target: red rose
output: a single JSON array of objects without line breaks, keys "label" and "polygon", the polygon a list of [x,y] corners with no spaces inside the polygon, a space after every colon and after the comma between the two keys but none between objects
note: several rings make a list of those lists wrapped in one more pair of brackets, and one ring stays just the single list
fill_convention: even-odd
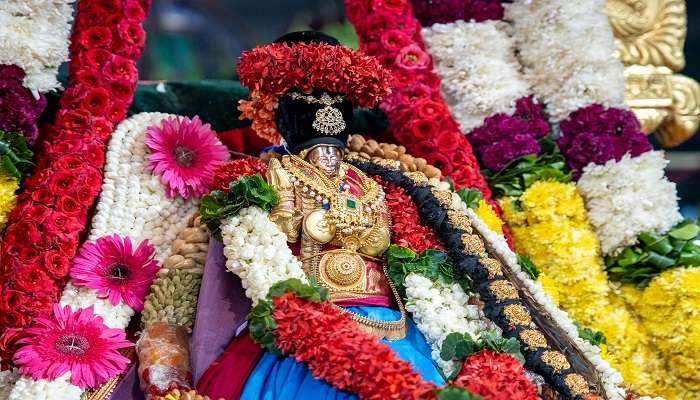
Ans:
[{"label": "red rose", "polygon": [[63,194],[70,193],[74,188],[77,183],[77,178],[73,172],[69,171],[57,171],[51,178],[48,184],[51,191],[58,194]]},{"label": "red rose", "polygon": [[93,118],[92,125],[92,130],[96,138],[102,142],[106,142],[109,138],[113,130],[114,126],[111,121],[103,117]]},{"label": "red rose", "polygon": [[440,149],[444,153],[452,152],[454,150],[458,147],[460,140],[459,134],[452,130],[453,131],[443,131],[439,133],[434,137],[432,141],[434,144],[435,148]]},{"label": "red rose", "polygon": [[62,113],[59,114],[56,121],[56,125],[62,128],[78,131],[88,130],[90,123],[90,114],[86,110],[76,109],[78,110],[73,110]]},{"label": "red rose", "polygon": [[125,80],[131,82],[135,81],[137,76],[137,70],[133,61],[128,58],[116,55],[113,55],[110,59],[104,66],[102,70],[109,80]]},{"label": "red rose", "polygon": [[[63,254],[70,257],[74,256],[78,248],[79,242],[76,235],[75,237],[68,237],[64,238],[56,237],[56,241],[59,251]],[[81,228],[83,226],[81,222]]]},{"label": "red rose", "polygon": [[49,251],[42,254],[42,265],[49,275],[55,279],[61,279],[65,278],[68,274],[70,269],[70,263],[69,258],[57,251]]},{"label": "red rose", "polygon": [[109,82],[109,86],[110,94],[115,98],[120,100],[125,103],[131,101],[133,93],[133,83],[129,81],[125,80],[114,80]]},{"label": "red rose", "polygon": [[369,0],[347,0],[345,3],[345,10],[348,21],[355,25],[357,31],[361,32],[365,31],[363,24],[369,13]]},{"label": "red rose", "polygon": [[409,6],[408,2],[404,0],[376,0],[374,3],[374,10],[385,10],[393,13],[400,14],[404,14]]},{"label": "red rose", "polygon": [[98,71],[109,61],[112,56],[110,52],[104,49],[90,49],[80,54],[81,60],[78,70],[89,69],[93,70]]},{"label": "red rose", "polygon": [[101,186],[102,182],[102,176],[99,171],[94,168],[88,167],[84,169],[84,170],[80,172],[80,180],[85,183],[86,186],[90,188],[95,190],[99,190]]},{"label": "red rose", "polygon": [[140,22],[144,19],[146,14],[144,10],[138,2],[134,0],[128,0],[124,5],[124,9],[123,11],[125,16],[130,20],[136,22]]},{"label": "red rose", "polygon": [[114,102],[110,108],[107,113],[107,117],[111,123],[116,124],[122,121],[126,115],[127,109],[123,103]]},{"label": "red rose", "polygon": [[83,210],[83,206],[74,198],[69,196],[59,196],[56,203],[56,208],[67,215],[72,215],[74,216],[79,214]]},{"label": "red rose", "polygon": [[88,112],[93,115],[102,115],[108,108],[110,104],[110,93],[106,89],[97,87],[88,90],[85,94],[81,102],[81,106]]},{"label": "red rose", "polygon": [[98,87],[102,86],[103,82],[103,78],[101,74],[97,70],[93,69],[82,69],[77,71],[74,80],[75,78],[76,87],[84,86],[91,87]]},{"label": "red rose", "polygon": [[[74,218],[60,212],[53,212],[47,219],[42,226],[46,232],[49,232],[53,234],[61,233],[66,234],[71,234],[81,230],[81,225]],[[70,239],[67,236],[63,235],[62,239],[66,240]]]},{"label": "red rose", "polygon": [[135,46],[139,49],[143,47],[145,43],[145,32],[140,23],[135,23],[124,20],[117,25],[117,29],[121,38],[127,39],[129,43]]},{"label": "red rose", "polygon": [[42,269],[40,265],[25,265],[24,267],[14,278],[15,287],[20,290],[30,293],[32,293],[43,289],[51,284],[51,279]]},{"label": "red rose", "polygon": [[69,155],[62,155],[56,162],[55,166],[59,169],[70,170],[74,170],[83,167],[84,161],[79,157],[75,155],[67,154]]},{"label": "red rose", "polygon": [[20,221],[14,224],[10,224],[7,228],[4,240],[8,242],[14,242],[20,244],[27,245],[38,241],[41,237],[41,235],[37,228],[37,225],[31,222]]},{"label": "red rose", "polygon": [[29,203],[16,207],[21,210],[21,214],[25,220],[27,220],[36,224],[40,224],[51,214],[51,210],[45,206],[46,205]]},{"label": "red rose", "polygon": [[411,39],[409,35],[403,31],[395,29],[381,33],[380,42],[384,51],[395,54],[403,48],[411,43]]},{"label": "red rose", "polygon": [[87,145],[83,155],[85,159],[89,165],[99,169],[103,168],[104,162],[104,152],[103,147],[97,144],[92,143]]},{"label": "red rose", "polygon": [[443,176],[449,176],[452,172],[453,168],[452,163],[448,157],[442,153],[435,151],[425,157],[429,164],[430,164],[441,170]]},{"label": "red rose", "polygon": [[20,248],[19,247],[19,251],[17,255],[17,259],[23,264],[31,264],[37,262],[40,255],[39,250],[31,246],[24,246]]},{"label": "red rose", "polygon": [[111,31],[107,28],[102,26],[95,26],[88,28],[78,34],[77,42],[84,48],[91,48],[108,47],[112,40],[112,35]]},{"label": "red rose", "polygon": [[426,97],[422,97],[416,102],[415,107],[418,116],[422,118],[431,119],[441,118],[445,116],[448,112],[447,108],[444,103],[432,100]]},{"label": "red rose", "polygon": [[429,139],[433,137],[437,134],[437,128],[436,124],[432,121],[427,119],[414,119],[408,123],[407,127],[409,131],[413,134],[414,140],[419,141],[424,141]]}]

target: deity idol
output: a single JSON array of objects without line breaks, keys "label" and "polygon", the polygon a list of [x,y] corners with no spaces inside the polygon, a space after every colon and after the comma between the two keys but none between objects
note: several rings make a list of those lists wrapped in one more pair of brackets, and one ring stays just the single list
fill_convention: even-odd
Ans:
[{"label": "deity idol", "polygon": [[[522,281],[504,265],[505,253],[494,254],[495,243],[486,244],[459,197],[435,179],[430,180],[419,171],[400,170],[398,162],[369,160],[347,150],[349,134],[353,131],[353,106],[374,107],[389,91],[390,77],[374,59],[340,46],[334,38],[315,32],[297,32],[283,36],[274,43],[244,53],[237,69],[242,83],[250,89],[250,100],[241,101],[242,116],[253,120],[253,129],[262,137],[281,144],[266,156],[267,164],[256,158],[231,161],[231,182],[202,199],[201,219],[223,243],[210,246],[191,340],[178,322],[191,316],[154,323],[148,315],[138,346],[141,387],[152,397],[196,387],[197,393],[216,399],[262,399],[437,398],[446,390],[480,392],[473,375],[460,375],[461,361],[469,354],[484,348],[483,365],[471,364],[475,371],[504,362],[512,375],[499,375],[506,391],[521,399],[536,399],[544,386],[568,399],[596,399],[603,385],[590,362],[583,356],[571,336],[554,323],[528,293]],[[525,372],[514,357],[495,354],[510,346],[532,372]],[[428,243],[412,249],[394,245],[398,235],[406,243]],[[456,342],[451,352],[442,347],[449,333]],[[145,310],[152,310],[151,297],[146,299]],[[405,215],[415,219],[412,225],[403,220]],[[248,313],[247,327],[241,317]]]}]

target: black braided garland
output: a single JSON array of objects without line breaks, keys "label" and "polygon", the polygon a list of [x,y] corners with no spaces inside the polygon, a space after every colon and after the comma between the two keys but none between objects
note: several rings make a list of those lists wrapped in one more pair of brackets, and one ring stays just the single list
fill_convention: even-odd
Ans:
[{"label": "black braided garland", "polygon": [[[558,349],[567,356],[570,367],[558,371],[543,361],[543,353],[553,348],[533,348],[524,343],[520,335],[523,330],[532,329],[531,325],[512,325],[503,312],[508,305],[519,305],[527,309],[535,322],[545,323],[548,318],[522,300],[522,292],[517,299],[501,300],[496,298],[489,287],[493,282],[506,279],[502,276],[490,278],[488,269],[481,262],[481,257],[465,254],[462,236],[466,232],[452,225],[449,221],[446,209],[433,194],[429,186],[416,184],[413,180],[400,171],[388,168],[368,161],[350,160],[349,162],[367,174],[377,176],[385,181],[403,188],[411,197],[417,207],[422,223],[432,229],[443,243],[453,262],[455,272],[462,280],[471,282],[471,286],[464,289],[478,293],[485,304],[484,314],[503,330],[503,336],[516,338],[520,343],[521,351],[526,360],[526,367],[539,374],[566,399],[585,400],[585,395],[575,394],[565,382],[567,375],[578,373],[585,376],[594,377],[598,384],[593,386],[601,386],[596,372],[588,362],[583,360],[574,352],[569,349]],[[600,389],[594,392],[601,393]]]}]

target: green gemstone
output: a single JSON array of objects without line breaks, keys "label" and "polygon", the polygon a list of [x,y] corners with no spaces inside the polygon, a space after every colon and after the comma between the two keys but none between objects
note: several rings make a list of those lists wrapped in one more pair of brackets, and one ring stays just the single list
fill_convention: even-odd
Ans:
[{"label": "green gemstone", "polygon": [[347,199],[347,207],[350,208],[354,209],[356,208],[356,204],[355,200],[349,199]]}]

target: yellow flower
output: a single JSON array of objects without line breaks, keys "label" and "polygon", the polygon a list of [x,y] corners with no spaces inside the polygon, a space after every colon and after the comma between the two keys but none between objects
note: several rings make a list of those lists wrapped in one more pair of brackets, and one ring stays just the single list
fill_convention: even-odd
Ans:
[{"label": "yellow flower", "polygon": [[599,242],[587,219],[584,203],[574,184],[546,181],[535,182],[516,202],[512,199],[503,199],[501,204],[516,247],[520,253],[527,254],[544,274],[541,281],[545,290],[569,314],[572,319],[589,328],[600,331],[606,336],[607,344],[603,356],[622,373],[627,383],[632,385],[637,392],[644,394],[656,394],[659,390],[656,379],[661,362],[647,342],[646,333],[634,314],[629,311],[626,304],[611,287],[601,259]]},{"label": "yellow flower", "polygon": [[19,183],[17,179],[6,175],[2,172],[0,172],[0,231],[3,230],[7,222],[7,215],[14,209],[16,202],[16,197],[15,193],[19,187]]},{"label": "yellow flower", "polygon": [[697,398],[700,390],[700,268],[684,268],[669,270],[654,278],[641,294],[637,303],[637,309],[643,325],[652,337],[659,350],[665,357],[662,376],[664,379],[663,384],[667,398]]},{"label": "yellow flower", "polygon": [[475,212],[486,225],[493,231],[500,235],[503,235],[502,225],[503,223],[491,206],[483,199],[479,201],[479,204]]}]

